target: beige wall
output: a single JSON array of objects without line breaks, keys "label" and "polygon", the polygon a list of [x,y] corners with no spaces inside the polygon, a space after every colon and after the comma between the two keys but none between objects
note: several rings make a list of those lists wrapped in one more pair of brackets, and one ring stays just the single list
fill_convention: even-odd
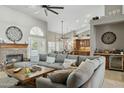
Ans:
[{"label": "beige wall", "polygon": [[[112,48],[117,49],[124,49],[124,21],[123,23],[119,23],[106,25],[97,26],[96,29],[96,48],[101,49],[114,49]],[[109,31],[114,32],[116,34],[117,38],[115,42],[113,44],[107,45],[103,43],[102,44],[101,37],[103,34],[104,33]]]},{"label": "beige wall", "polygon": [[56,38],[60,37],[60,34],[54,32],[48,31],[47,36],[48,42],[55,42],[56,40]]}]

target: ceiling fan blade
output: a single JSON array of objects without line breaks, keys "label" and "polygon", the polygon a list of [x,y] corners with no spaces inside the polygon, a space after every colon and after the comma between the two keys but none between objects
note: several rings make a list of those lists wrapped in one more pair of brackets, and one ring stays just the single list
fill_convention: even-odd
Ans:
[{"label": "ceiling fan blade", "polygon": [[42,8],[47,8],[49,6],[47,5],[41,5]]},{"label": "ceiling fan blade", "polygon": [[56,13],[58,12],[52,10],[48,8],[46,9],[58,15],[60,13]]},{"label": "ceiling fan blade", "polygon": [[48,16],[46,8],[44,10],[46,16]]},{"label": "ceiling fan blade", "polygon": [[48,6],[48,8],[57,9],[64,9],[64,7],[60,7],[54,6]]}]

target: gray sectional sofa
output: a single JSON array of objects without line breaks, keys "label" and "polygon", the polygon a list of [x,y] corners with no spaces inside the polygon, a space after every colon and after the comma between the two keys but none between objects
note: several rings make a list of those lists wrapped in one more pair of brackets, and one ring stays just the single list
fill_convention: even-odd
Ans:
[{"label": "gray sectional sofa", "polygon": [[[74,55],[58,54],[42,54],[38,55],[40,56],[39,62],[19,62],[15,63],[15,66],[18,67],[24,67],[25,65],[31,67],[29,66],[36,65],[50,67],[54,68],[58,70],[62,70],[64,69],[63,64],[65,58],[72,59],[74,59],[78,60],[76,62],[77,68],[69,74],[69,75],[65,83],[63,84],[64,83],[59,83],[53,82],[50,78],[46,78],[42,77],[36,79],[36,86],[39,88],[66,88],[68,87],[75,88],[73,87],[78,88],[76,87],[85,88],[95,88],[102,87],[103,82],[104,80],[105,64],[105,58],[100,56],[86,56]],[[51,64],[50,64],[46,62],[47,56],[55,57],[56,59],[55,58],[55,63]],[[98,62],[90,62],[84,65],[83,65],[82,61],[86,62],[86,59],[88,59],[92,60],[97,59],[96,61]],[[76,76],[77,74],[77,78]]]},{"label": "gray sectional sofa", "polygon": [[[60,54],[56,54],[50,53],[52,54],[39,54],[39,61],[37,62],[23,62],[25,61],[21,62],[18,62],[13,65],[16,67],[26,67],[24,66],[29,67],[33,66],[31,65],[36,65],[50,67],[57,69],[63,69],[63,65],[62,65],[64,61],[65,58],[74,59],[78,60],[77,61],[77,65],[79,65],[78,58],[79,56],[74,55]],[[53,57],[57,58],[55,59],[55,63],[51,64],[50,64],[46,62],[47,58],[47,56]]]}]

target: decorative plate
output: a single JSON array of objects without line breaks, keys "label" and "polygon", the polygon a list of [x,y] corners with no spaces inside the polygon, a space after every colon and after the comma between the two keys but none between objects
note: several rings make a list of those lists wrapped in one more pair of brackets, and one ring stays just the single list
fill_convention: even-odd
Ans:
[{"label": "decorative plate", "polygon": [[103,34],[101,38],[102,42],[105,44],[113,44],[116,40],[116,34],[115,34],[112,32],[107,32]]},{"label": "decorative plate", "polygon": [[16,42],[21,40],[23,35],[22,32],[18,27],[14,26],[11,26],[7,28],[6,32],[7,38],[15,43]]}]

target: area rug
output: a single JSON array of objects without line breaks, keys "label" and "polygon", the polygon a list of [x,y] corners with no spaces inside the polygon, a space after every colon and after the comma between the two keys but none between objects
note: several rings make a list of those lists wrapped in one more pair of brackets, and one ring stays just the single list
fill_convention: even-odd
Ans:
[{"label": "area rug", "polygon": [[[108,79],[105,79],[103,84],[103,88],[124,88],[124,82],[117,81]],[[0,72],[0,78],[8,77],[7,76],[5,72]],[[11,88],[29,88],[31,86],[14,86]]]},{"label": "area rug", "polygon": [[27,85],[17,85],[18,82],[19,81],[13,78],[8,77],[6,73],[2,71],[1,73],[0,71],[0,88],[34,88],[34,87]]},{"label": "area rug", "polygon": [[103,84],[103,88],[124,88],[124,82],[117,81],[108,79],[105,79]]},{"label": "area rug", "polygon": [[1,71],[0,72],[0,79],[8,76],[7,75],[5,72]]}]

